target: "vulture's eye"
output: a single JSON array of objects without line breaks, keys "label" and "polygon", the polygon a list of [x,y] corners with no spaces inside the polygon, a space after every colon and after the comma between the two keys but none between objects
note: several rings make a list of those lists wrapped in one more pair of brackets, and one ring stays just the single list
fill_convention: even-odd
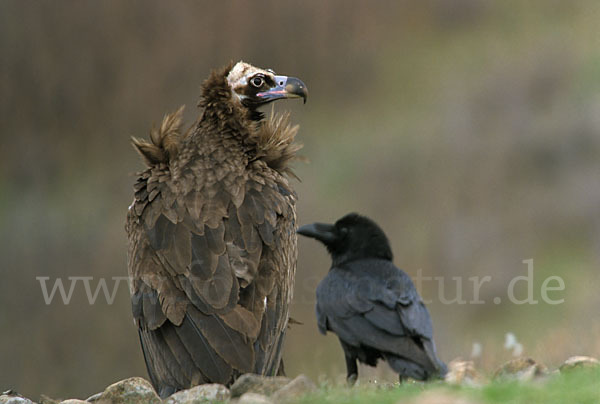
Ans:
[{"label": "vulture's eye", "polygon": [[264,79],[260,76],[256,76],[250,79],[250,84],[255,87],[258,88],[260,88],[264,83]]}]

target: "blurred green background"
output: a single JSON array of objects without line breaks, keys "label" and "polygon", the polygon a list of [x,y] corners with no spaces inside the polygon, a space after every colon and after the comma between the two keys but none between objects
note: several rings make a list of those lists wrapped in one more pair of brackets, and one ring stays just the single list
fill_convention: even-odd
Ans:
[{"label": "blurred green background", "polygon": [[[489,371],[512,355],[503,346],[505,332],[514,333],[527,354],[553,367],[573,354],[600,355],[600,33],[600,3],[596,1],[494,1],[490,0],[362,1],[76,1],[40,2],[3,0],[0,4],[0,253],[0,390],[12,388],[28,396],[87,397],[117,380],[136,375],[147,377],[130,311],[129,292],[122,283],[112,305],[102,295],[90,306],[81,283],[74,289],[72,301],[67,306],[57,297],[46,306],[37,277],[64,278],[71,276],[94,276],[93,288],[99,279],[126,275],[125,213],[132,197],[133,174],[143,166],[129,144],[130,135],[143,136],[165,114],[187,103],[185,117],[190,123],[196,118],[200,84],[211,69],[239,59],[302,79],[310,89],[309,103],[279,102],[278,110],[291,110],[309,164],[297,163],[298,222],[333,221],[351,210],[366,214],[380,223],[392,241],[396,264],[412,275],[443,276],[444,298],[456,297],[455,276],[462,280],[463,299],[473,300],[471,276],[491,276],[478,296],[486,304],[442,304],[437,282],[424,282],[421,291],[429,304],[441,359],[470,358],[474,342],[483,346],[476,364]],[[314,288],[330,266],[326,250],[312,240],[301,239],[293,317],[305,324],[290,329],[285,353],[287,373],[335,381],[343,379],[344,361],[335,336],[318,334],[314,318]],[[565,298],[564,304],[515,305],[507,301],[507,285],[515,276],[526,275],[525,259],[534,259],[534,298],[541,300],[540,287],[546,276],[561,276],[566,290],[550,293],[551,299]],[[393,378],[383,365],[375,371],[361,370],[363,377]],[[515,291],[521,299],[528,289],[521,282]]]}]

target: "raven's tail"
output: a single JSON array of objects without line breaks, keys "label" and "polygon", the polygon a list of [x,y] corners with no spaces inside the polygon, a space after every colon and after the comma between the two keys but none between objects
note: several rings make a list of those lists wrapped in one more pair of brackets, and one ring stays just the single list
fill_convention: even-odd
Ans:
[{"label": "raven's tail", "polygon": [[420,341],[428,359],[427,363],[417,363],[406,358],[390,353],[385,353],[384,358],[392,368],[395,371],[404,377],[409,377],[414,379],[423,381],[436,378],[443,378],[447,371],[446,365],[437,357],[434,342],[424,339]]},{"label": "raven's tail", "polygon": [[423,340],[423,347],[435,370],[435,373],[438,377],[443,378],[447,372],[447,368],[446,364],[437,357],[436,349],[433,341],[429,340]]}]

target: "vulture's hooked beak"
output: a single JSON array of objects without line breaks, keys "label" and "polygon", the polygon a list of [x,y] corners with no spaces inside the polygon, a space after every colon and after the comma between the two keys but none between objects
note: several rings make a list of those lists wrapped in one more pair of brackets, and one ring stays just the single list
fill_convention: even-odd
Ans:
[{"label": "vulture's hooked beak", "polygon": [[335,242],[337,238],[334,225],[322,223],[314,223],[312,224],[304,225],[297,229],[297,233],[304,236],[316,239],[327,245]]},{"label": "vulture's hooked beak", "polygon": [[258,98],[264,103],[270,102],[278,99],[287,98],[297,98],[302,97],[305,104],[308,96],[308,91],[306,86],[299,78],[284,76],[273,76],[276,82],[275,86],[266,91],[257,93],[256,96]]}]

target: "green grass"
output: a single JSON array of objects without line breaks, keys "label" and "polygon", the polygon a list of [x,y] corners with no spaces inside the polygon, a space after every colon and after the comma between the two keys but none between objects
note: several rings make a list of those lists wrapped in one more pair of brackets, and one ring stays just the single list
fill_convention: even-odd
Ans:
[{"label": "green grass", "polygon": [[409,401],[429,391],[450,395],[454,397],[462,397],[476,403],[529,404],[543,403],[596,404],[600,403],[600,368],[576,370],[552,376],[543,381],[524,382],[510,381],[493,381],[481,387],[448,386],[442,383],[423,384],[419,383],[408,383],[401,385],[391,385],[379,387],[375,385],[364,385],[351,388],[322,386],[316,393],[308,395],[296,402],[300,404],[365,404],[369,403],[382,404],[396,404],[405,400]]}]

